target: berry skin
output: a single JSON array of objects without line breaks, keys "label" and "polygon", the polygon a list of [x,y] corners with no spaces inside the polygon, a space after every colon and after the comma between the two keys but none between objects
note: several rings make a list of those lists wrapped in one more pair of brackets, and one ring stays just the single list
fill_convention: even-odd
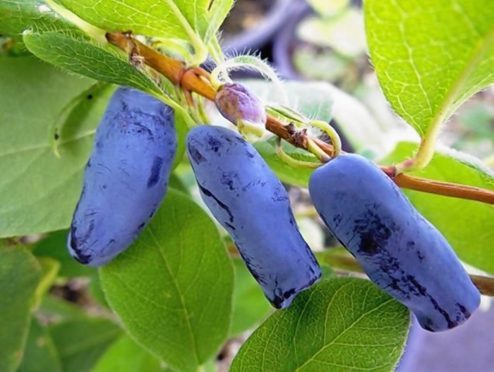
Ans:
[{"label": "berry skin", "polygon": [[91,266],[98,266],[106,264],[129,246],[150,220],[166,193],[169,175],[177,147],[173,112],[171,108],[153,97],[134,89],[121,87],[114,93],[96,133],[93,150],[85,169],[82,193],[73,216],[68,242],[69,253],[79,262]]},{"label": "berry skin", "polygon": [[318,212],[331,232],[356,258],[372,281],[382,289],[412,310],[422,327],[430,331],[440,331],[456,327],[466,321],[479,305],[480,295],[452,249],[441,233],[416,210],[396,185],[373,163],[358,155],[346,154],[337,157],[315,171],[311,177],[309,187],[311,197]]},{"label": "berry skin", "polygon": [[321,272],[313,254],[298,230],[290,205],[286,190],[254,148],[236,133],[226,128],[210,126],[201,126],[193,129],[189,134],[187,140],[187,151],[198,183],[202,198],[217,221],[229,232],[236,244],[242,257],[251,273],[259,283],[270,302],[277,308],[287,308],[299,292],[309,287],[320,278]]}]

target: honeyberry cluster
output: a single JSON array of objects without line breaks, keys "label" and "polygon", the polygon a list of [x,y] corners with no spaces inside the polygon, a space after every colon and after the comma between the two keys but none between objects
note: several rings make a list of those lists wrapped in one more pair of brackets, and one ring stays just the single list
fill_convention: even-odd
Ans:
[{"label": "honeyberry cluster", "polygon": [[[455,327],[465,321],[479,305],[480,295],[445,238],[417,211],[394,183],[371,162],[358,155],[343,154],[316,169],[310,180],[309,189],[314,205],[331,233],[355,256],[371,280],[382,289],[412,310],[423,327],[431,331],[439,331]],[[128,247],[150,220],[166,194],[168,180],[177,145],[173,112],[167,105],[145,94],[129,88],[119,88],[113,96],[96,133],[94,148],[85,170],[83,190],[75,211],[68,240],[69,252],[79,262],[92,266],[104,265]],[[286,190],[256,150],[235,131],[217,126],[197,126],[187,136],[187,152],[202,198],[214,217],[230,234],[249,270],[262,288],[265,295],[275,308],[287,308],[300,291],[308,288],[321,277],[320,268],[312,252],[298,230]],[[242,122],[243,101],[250,106],[259,104],[245,88],[228,87],[229,95],[221,94],[220,105],[237,124]],[[248,125],[263,115],[259,107],[247,107]]]}]

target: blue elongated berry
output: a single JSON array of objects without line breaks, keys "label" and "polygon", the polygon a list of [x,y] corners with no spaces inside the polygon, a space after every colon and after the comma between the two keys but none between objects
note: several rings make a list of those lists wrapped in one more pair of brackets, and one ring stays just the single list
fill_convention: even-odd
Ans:
[{"label": "blue elongated berry", "polygon": [[327,226],[333,234],[357,259],[367,274],[378,286],[401,302],[413,311],[422,327],[431,331],[440,331],[455,327],[464,322],[479,305],[480,295],[452,249],[440,232],[417,211],[394,183],[373,163],[360,156],[347,154],[339,156],[315,171],[310,179],[309,188],[314,205]]},{"label": "blue elongated berry", "polygon": [[226,128],[210,126],[201,126],[193,129],[189,134],[187,140],[187,150],[204,202],[217,220],[232,236],[247,267],[261,286],[267,298],[277,308],[288,307],[299,292],[309,287],[321,276],[320,269],[310,249],[299,232],[291,210],[286,190],[254,148],[236,133]]},{"label": "blue elongated berry", "polygon": [[158,100],[146,94],[130,88],[119,88],[112,97],[96,133],[93,150],[85,169],[83,186],[81,196],[74,213],[68,240],[68,248],[71,255],[80,262],[92,266],[99,266],[108,262],[128,247],[151,218],[163,199],[166,192],[169,175],[177,144],[174,126],[174,117],[172,109]]}]

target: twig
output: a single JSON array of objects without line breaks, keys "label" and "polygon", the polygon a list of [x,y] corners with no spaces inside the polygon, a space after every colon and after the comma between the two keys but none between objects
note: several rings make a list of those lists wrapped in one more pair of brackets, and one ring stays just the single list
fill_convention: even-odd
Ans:
[{"label": "twig", "polygon": [[[137,54],[142,57],[145,63],[166,77],[173,83],[180,86],[187,91],[196,93],[210,100],[215,100],[216,90],[207,81],[210,74],[201,68],[188,69],[183,62],[162,54],[135,39],[128,33],[111,32],[106,34],[107,40],[130,55]],[[485,203],[494,204],[494,191],[471,186],[430,180],[403,174],[396,175],[395,168],[382,166],[382,169],[398,186],[418,191],[458,198],[478,201]],[[307,141],[298,141],[290,130],[289,125],[268,114],[266,125],[267,130],[295,146],[307,150]],[[334,151],[333,146],[315,137],[313,141],[326,153],[331,156]]]}]

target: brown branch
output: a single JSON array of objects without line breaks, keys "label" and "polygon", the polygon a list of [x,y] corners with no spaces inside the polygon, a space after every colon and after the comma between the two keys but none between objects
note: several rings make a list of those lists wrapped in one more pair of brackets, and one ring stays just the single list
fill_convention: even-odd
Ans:
[{"label": "brown branch", "polygon": [[[342,254],[336,254],[325,252],[317,257],[323,262],[328,264],[333,267],[337,267],[347,271],[361,273],[365,274],[365,273],[358,261],[352,257]],[[489,277],[470,274],[470,277],[473,283],[478,289],[480,293],[486,296],[494,297],[494,277]]]},{"label": "brown branch", "polygon": [[494,278],[476,275],[470,275],[470,277],[475,285],[483,295],[490,296],[494,296]]},{"label": "brown branch", "polygon": [[394,178],[395,182],[401,187],[445,196],[478,201],[485,203],[494,204],[494,192],[489,190],[477,187],[443,182],[436,181],[423,178],[409,176],[404,174],[400,174]]},{"label": "brown branch", "polygon": [[[130,55],[138,55],[144,60],[145,64],[151,67],[166,77],[173,83],[180,86],[187,91],[195,93],[214,101],[217,91],[206,81],[210,74],[199,67],[188,69],[183,62],[162,54],[131,37],[130,33],[119,33],[111,32],[106,35],[108,41]],[[396,176],[392,167],[383,167],[383,170],[398,186],[418,191],[494,204],[494,191],[479,188],[470,186],[430,180],[402,174]],[[268,114],[265,128],[279,137],[296,146],[307,150],[306,142],[297,141],[294,135],[289,131],[289,125]],[[333,155],[333,146],[319,139],[313,139],[321,149],[329,155]]]}]

